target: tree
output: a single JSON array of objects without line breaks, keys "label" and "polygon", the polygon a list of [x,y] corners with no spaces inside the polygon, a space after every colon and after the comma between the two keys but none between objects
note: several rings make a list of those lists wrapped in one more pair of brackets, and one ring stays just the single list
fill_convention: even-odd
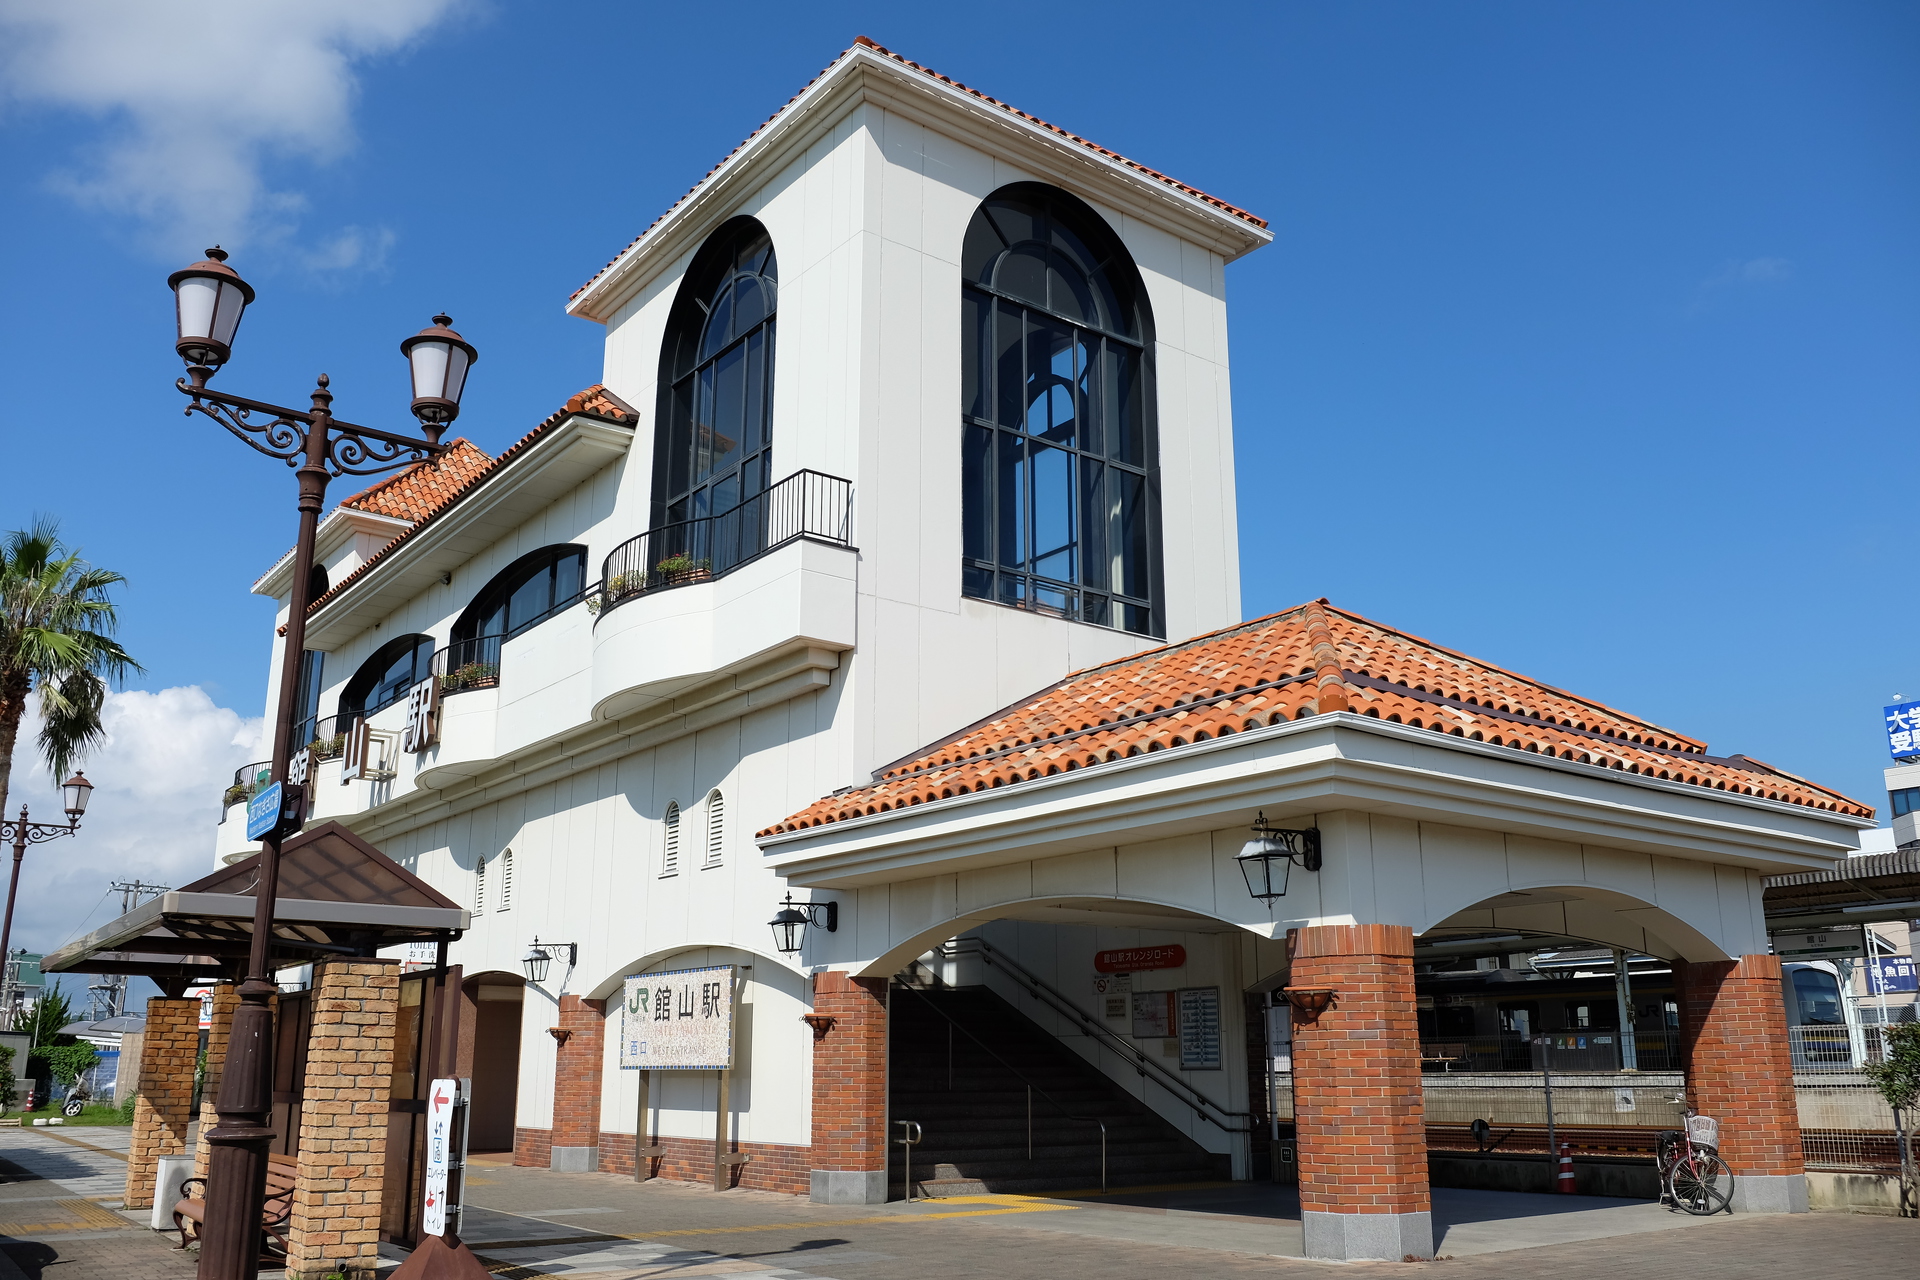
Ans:
[{"label": "tree", "polygon": [[36,1051],[44,1047],[66,1046],[76,1043],[76,1037],[62,1033],[61,1029],[75,1021],[69,999],[57,980],[54,985],[45,989],[20,1028],[28,1034],[30,1049]]},{"label": "tree", "polygon": [[119,620],[107,590],[126,581],[120,574],[92,567],[60,542],[55,522],[42,518],[30,530],[14,531],[0,541],[0,813],[4,813],[9,794],[13,753],[29,694],[38,692],[42,724],[37,745],[56,783],[103,737],[100,715],[108,685],[143,670],[112,637]]},{"label": "tree", "polygon": [[1863,1071],[1895,1113],[1896,1124],[1902,1131],[1902,1151],[1903,1214],[1914,1217],[1920,1210],[1920,1177],[1915,1167],[1910,1123],[1902,1123],[1903,1113],[1907,1122],[1912,1119],[1916,1103],[1920,1103],[1920,1023],[1898,1023],[1884,1027],[1886,1060],[1864,1066]]}]

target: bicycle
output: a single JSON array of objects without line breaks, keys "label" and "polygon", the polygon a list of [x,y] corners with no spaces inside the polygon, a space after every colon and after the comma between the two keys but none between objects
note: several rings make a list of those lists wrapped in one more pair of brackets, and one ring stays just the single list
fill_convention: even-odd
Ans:
[{"label": "bicycle", "polygon": [[1682,1130],[1661,1131],[1658,1136],[1657,1165],[1664,1197],[1677,1208],[1692,1215],[1703,1216],[1730,1210],[1733,1174],[1718,1153],[1718,1121],[1688,1111]]}]

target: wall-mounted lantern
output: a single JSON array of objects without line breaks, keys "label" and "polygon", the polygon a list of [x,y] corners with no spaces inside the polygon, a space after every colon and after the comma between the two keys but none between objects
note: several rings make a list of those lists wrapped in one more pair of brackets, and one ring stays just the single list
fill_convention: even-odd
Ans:
[{"label": "wall-mounted lantern", "polygon": [[829,932],[837,932],[838,912],[838,901],[819,903],[795,903],[789,891],[780,910],[769,924],[774,933],[777,949],[784,955],[798,954],[802,947],[803,930],[808,926],[822,927]]},{"label": "wall-mounted lantern", "polygon": [[1290,869],[1296,862],[1309,872],[1318,872],[1322,865],[1320,834],[1316,827],[1300,830],[1272,827],[1266,823],[1263,812],[1257,816],[1250,838],[1236,857],[1252,897],[1270,904],[1275,899],[1286,894]]},{"label": "wall-mounted lantern", "polygon": [[541,943],[536,936],[522,962],[527,981],[537,986],[545,983],[553,954],[563,948],[567,954],[567,967],[570,971],[577,964],[577,943]]}]

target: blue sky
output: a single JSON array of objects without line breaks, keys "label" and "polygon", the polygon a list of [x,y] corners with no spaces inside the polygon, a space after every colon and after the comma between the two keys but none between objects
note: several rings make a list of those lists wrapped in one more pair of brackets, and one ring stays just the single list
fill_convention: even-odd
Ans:
[{"label": "blue sky", "polygon": [[[481,351],[458,430],[497,451],[599,374],[601,330],[561,313],[565,297],[859,34],[1272,220],[1276,242],[1229,269],[1245,610],[1251,616],[1316,596],[1881,803],[1878,708],[1895,693],[1920,694],[1910,524],[1920,306],[1920,9],[1905,3],[1064,5],[1000,20],[992,9],[860,4],[678,6],[389,0],[287,5],[0,0],[0,249],[6,528],[48,511],[95,561],[127,573],[126,638],[155,697],[124,712],[157,742],[178,722],[214,743],[260,713],[270,607],[245,588],[292,540],[292,476],[178,407],[166,274],[220,239],[260,291],[224,387],[294,401],[324,369],[344,418],[407,426],[401,339],[444,307]],[[112,868],[203,866],[211,801],[163,805],[171,774],[124,748],[100,763],[148,775],[144,799],[124,776],[95,801],[112,842],[80,840],[40,888],[90,903]]]}]

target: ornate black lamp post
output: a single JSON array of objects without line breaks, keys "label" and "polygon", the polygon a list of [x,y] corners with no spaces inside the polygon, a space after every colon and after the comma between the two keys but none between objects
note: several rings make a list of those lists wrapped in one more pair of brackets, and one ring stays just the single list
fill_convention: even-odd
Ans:
[{"label": "ornate black lamp post", "polygon": [[[425,430],[425,439],[358,426],[332,417],[328,377],[321,374],[306,411],[209,391],[210,378],[230,358],[235,334],[255,291],[226,264],[227,255],[216,247],[201,261],[168,277],[177,304],[177,351],[188,364],[188,376],[175,384],[191,400],[185,412],[205,414],[257,450],[297,468],[299,522],[282,661],[271,778],[293,792],[287,783],[317,524],[331,476],[372,474],[436,457],[445,451],[439,436],[458,414],[466,373],[478,354],[439,314],[430,327],[401,344],[413,374],[413,410]],[[208,1209],[199,1272],[207,1280],[252,1280],[258,1273],[261,1215],[268,1158],[272,1088],[272,998],[276,990],[269,968],[269,950],[283,829],[297,829],[297,822],[284,822],[264,836],[248,967],[233,1020],[210,1143]],[[291,794],[281,813],[303,814],[306,806]]]},{"label": "ornate black lamp post", "polygon": [[[0,966],[10,961],[10,937],[19,877],[25,851],[29,844],[39,843],[76,833],[80,818],[85,812],[93,785],[79,772],[62,784],[65,807],[69,820],[66,825],[29,822],[27,805],[22,805],[18,821],[0,821],[0,840],[11,837],[13,844],[13,864],[3,924],[0,928]],[[12,1004],[9,990],[4,1012],[11,1029]]]}]

